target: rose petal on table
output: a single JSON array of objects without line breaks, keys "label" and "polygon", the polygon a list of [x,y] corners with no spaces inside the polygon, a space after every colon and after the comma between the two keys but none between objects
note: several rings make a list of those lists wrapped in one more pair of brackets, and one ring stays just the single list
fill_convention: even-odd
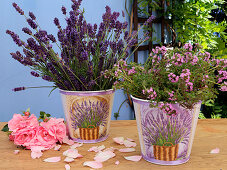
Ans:
[{"label": "rose petal on table", "polygon": [[127,141],[129,140],[124,140],[124,142],[123,142],[126,147],[136,147],[136,143],[135,142]]},{"label": "rose petal on table", "polygon": [[218,148],[214,148],[216,149],[213,149],[209,152],[212,154],[216,154],[220,152],[220,149]]},{"label": "rose petal on table", "polygon": [[115,165],[119,165],[119,163],[121,162],[117,161],[116,160]]},{"label": "rose petal on table", "polygon": [[83,166],[88,166],[92,168],[97,169],[104,167],[103,166],[101,162],[93,161],[87,161],[83,163]]},{"label": "rose petal on table", "polygon": [[124,149],[119,149],[120,152],[134,152],[135,150],[135,148],[122,148]]},{"label": "rose petal on table", "polygon": [[66,170],[70,170],[70,165],[68,164],[66,164],[65,167]]},{"label": "rose petal on table", "polygon": [[104,150],[102,151],[109,151],[114,152],[114,151],[119,149],[112,147],[108,148],[107,148]]},{"label": "rose petal on table", "polygon": [[143,156],[137,155],[133,156],[123,157],[127,160],[134,161],[134,162],[138,162],[142,157]]},{"label": "rose petal on table", "polygon": [[136,141],[130,138],[125,139],[131,142],[132,142]]},{"label": "rose petal on table", "polygon": [[45,162],[59,162],[61,159],[61,157],[50,157],[43,160]]},{"label": "rose petal on table", "polygon": [[42,146],[32,146],[30,147],[31,151],[36,152],[41,152],[43,150],[47,150],[49,149]]},{"label": "rose petal on table", "polygon": [[124,137],[115,137],[114,139],[113,137],[114,142],[115,142],[121,145],[124,144]]},{"label": "rose petal on table", "polygon": [[59,150],[61,147],[61,145],[56,145],[54,148],[54,150]]},{"label": "rose petal on table", "polygon": [[100,146],[96,147],[98,146],[94,146],[88,149],[90,150],[87,151],[91,152],[93,151],[96,152],[103,151],[101,150],[105,149],[105,146],[103,145]]},{"label": "rose petal on table", "polygon": [[98,152],[94,158],[95,161],[99,162],[103,162],[109,159],[114,157],[115,155],[116,154],[111,151],[102,151],[104,152],[101,151],[99,152]]},{"label": "rose petal on table", "polygon": [[69,148],[74,149],[78,147],[80,147],[84,144],[82,143],[75,143]]},{"label": "rose petal on table", "polygon": [[78,158],[83,157],[83,156],[79,154],[77,149],[69,149],[64,152],[63,153],[64,156],[74,158]]},{"label": "rose petal on table", "polygon": [[74,161],[74,158],[68,157],[67,157],[63,160],[68,163],[69,163]]},{"label": "rose petal on table", "polygon": [[21,150],[14,150],[14,154],[18,154],[20,151]]},{"label": "rose petal on table", "polygon": [[41,151],[36,151],[38,152],[31,151],[31,155],[32,159],[40,158],[43,154]]},{"label": "rose petal on table", "polygon": [[74,143],[75,142],[67,137],[69,136],[65,136],[63,139],[63,143],[65,143],[69,145],[73,145]]}]

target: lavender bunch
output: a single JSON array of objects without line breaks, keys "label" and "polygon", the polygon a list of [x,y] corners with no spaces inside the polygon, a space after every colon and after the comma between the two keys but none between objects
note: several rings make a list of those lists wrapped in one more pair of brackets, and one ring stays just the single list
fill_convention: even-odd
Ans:
[{"label": "lavender bunch", "polygon": [[[130,37],[127,28],[127,22],[120,22],[118,18],[120,14],[117,12],[112,12],[110,7],[106,6],[106,11],[102,17],[102,21],[99,25],[87,23],[84,17],[84,11],[80,10],[81,0],[72,0],[71,10],[67,13],[67,9],[63,6],[61,9],[66,21],[66,27],[62,28],[58,18],[54,18],[54,23],[58,29],[57,38],[55,36],[40,28],[37,22],[35,15],[31,12],[29,12],[29,17],[26,17],[23,10],[15,3],[13,3],[14,8],[22,15],[24,15],[28,24],[32,30],[26,27],[22,29],[23,32],[31,36],[27,41],[22,41],[17,34],[9,30],[5,32],[10,35],[18,46],[22,47],[24,55],[18,51],[15,53],[11,53],[12,57],[24,65],[29,67],[33,70],[32,75],[36,77],[40,77],[47,81],[54,82],[54,86],[64,90],[75,91],[104,90],[112,88],[114,78],[106,79],[102,73],[106,70],[112,69],[115,63],[120,59],[126,59],[129,55],[129,49],[133,46],[137,47],[148,39],[146,38],[140,41],[139,44],[136,44],[137,32],[134,32]],[[59,54],[53,50],[53,45],[55,45],[60,49],[60,54]],[[153,16],[147,21],[151,22],[154,18]]]},{"label": "lavender bunch", "polygon": [[[80,104],[78,103],[74,104],[71,110],[71,114],[72,126],[75,128],[86,128],[90,125],[93,125],[94,127],[98,127],[101,125],[103,125],[104,126],[107,122],[109,110],[109,107],[107,103],[102,101],[92,102],[89,99],[89,102],[85,101]],[[92,128],[91,126],[90,128]]]}]

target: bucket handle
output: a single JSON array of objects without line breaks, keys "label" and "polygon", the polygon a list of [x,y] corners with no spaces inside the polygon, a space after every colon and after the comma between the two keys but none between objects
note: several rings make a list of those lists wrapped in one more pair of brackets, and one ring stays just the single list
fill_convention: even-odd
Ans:
[{"label": "bucket handle", "polygon": [[166,142],[162,145],[165,146],[165,144],[168,144],[166,143],[173,145],[171,146],[175,146],[170,142]]},{"label": "bucket handle", "polygon": [[94,128],[96,127],[94,125],[88,125],[87,128],[91,127],[92,126]]}]

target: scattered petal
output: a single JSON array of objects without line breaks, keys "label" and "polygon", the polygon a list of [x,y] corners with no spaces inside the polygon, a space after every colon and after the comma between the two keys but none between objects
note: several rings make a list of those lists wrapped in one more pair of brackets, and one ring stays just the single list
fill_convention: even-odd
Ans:
[{"label": "scattered petal", "polygon": [[47,158],[42,161],[46,162],[59,162],[61,159],[61,157],[49,157],[51,158]]},{"label": "scattered petal", "polygon": [[40,158],[43,154],[40,150],[40,152],[36,152],[32,151],[31,154],[32,159]]},{"label": "scattered petal", "polygon": [[95,146],[92,147],[87,151],[91,152],[93,152],[91,151],[97,152],[101,151],[106,148],[105,147],[104,145],[100,145],[102,146],[97,146],[99,147]]},{"label": "scattered petal", "polygon": [[83,163],[83,166],[88,166],[92,168],[97,169],[104,167],[103,166],[101,162],[93,161],[87,161]]},{"label": "scattered petal", "polygon": [[114,157],[115,155],[116,154],[111,151],[102,151],[104,152],[101,151],[99,152],[98,152],[94,158],[95,161],[99,162],[103,162],[108,160],[109,159]]},{"label": "scattered petal", "polygon": [[83,156],[79,154],[77,149],[70,149],[66,150],[64,153],[63,151],[63,155],[69,157],[74,158],[78,158],[83,157]]},{"label": "scattered petal", "polygon": [[74,161],[74,158],[68,157],[67,157],[63,160],[68,163],[69,163]]},{"label": "scattered petal", "polygon": [[136,140],[130,139],[132,138],[127,138],[128,141],[133,142]]},{"label": "scattered petal", "polygon": [[66,170],[70,170],[70,165],[68,164],[66,164],[65,167]]},{"label": "scattered petal", "polygon": [[124,140],[124,142],[123,142],[126,147],[136,147],[136,143],[135,142],[127,141],[129,140]]},{"label": "scattered petal", "polygon": [[63,143],[65,143],[69,145],[73,145],[74,143],[75,142],[67,137],[69,136],[65,136],[63,139]]},{"label": "scattered petal", "polygon": [[41,152],[43,150],[47,150],[49,149],[42,146],[32,146],[30,147],[31,151],[36,152]]},{"label": "scattered petal", "polygon": [[61,145],[56,145],[54,148],[54,150],[59,150],[61,147]]},{"label": "scattered petal", "polygon": [[131,152],[135,151],[135,148],[122,148],[124,149],[119,149],[120,152]]},{"label": "scattered petal", "polygon": [[21,150],[14,150],[14,154],[18,154],[20,151]]},{"label": "scattered petal", "polygon": [[121,145],[124,144],[124,137],[115,137],[114,139],[113,137],[114,142],[115,142]]},{"label": "scattered petal", "polygon": [[142,157],[143,156],[135,155],[137,156],[133,156],[123,157],[127,160],[134,161],[134,162],[138,162]]},{"label": "scattered petal", "polygon": [[119,165],[119,163],[121,162],[117,161],[116,160],[115,165]]},{"label": "scattered petal", "polygon": [[214,148],[216,149],[213,149],[209,152],[212,154],[216,154],[220,152],[220,149],[218,148]]},{"label": "scattered petal", "polygon": [[119,149],[112,147],[108,148],[107,148],[104,150],[102,151],[109,151],[114,152],[114,151]]},{"label": "scattered petal", "polygon": [[82,143],[75,143],[69,148],[74,149],[78,147],[80,147],[84,144]]}]

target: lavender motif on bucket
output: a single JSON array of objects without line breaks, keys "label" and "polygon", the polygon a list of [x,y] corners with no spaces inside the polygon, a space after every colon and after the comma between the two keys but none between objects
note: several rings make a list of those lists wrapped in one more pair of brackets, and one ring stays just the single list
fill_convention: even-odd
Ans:
[{"label": "lavender motif on bucket", "polygon": [[[179,112],[175,115],[168,115],[161,110],[156,108],[157,109],[152,109],[148,110],[141,123],[142,127],[142,131],[145,144],[147,151],[146,155],[147,157],[165,161],[173,161],[181,159],[185,159],[188,149],[188,145],[191,128],[192,120],[192,116],[186,110],[183,112]],[[175,109],[179,111],[179,107],[175,106]]]},{"label": "lavender motif on bucket", "polygon": [[104,132],[100,134],[99,133],[100,126],[106,127],[107,121],[109,114],[109,107],[106,101],[97,101],[91,102],[90,100],[88,101],[83,101],[81,104],[77,103],[73,104],[71,111],[72,128],[77,129],[79,128],[80,139],[87,140],[92,140],[97,139],[102,136],[103,136],[107,135],[105,134],[106,130],[104,130]]}]

